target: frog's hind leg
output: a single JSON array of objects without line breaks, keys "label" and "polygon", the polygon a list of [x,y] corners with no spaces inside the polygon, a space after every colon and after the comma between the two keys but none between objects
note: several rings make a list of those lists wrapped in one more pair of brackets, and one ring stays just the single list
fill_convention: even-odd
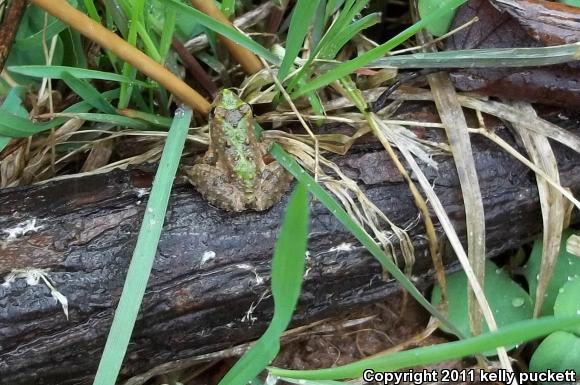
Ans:
[{"label": "frog's hind leg", "polygon": [[228,211],[240,212],[246,209],[245,200],[245,194],[235,185],[231,183],[226,173],[213,166],[205,164],[197,164],[192,167],[188,178],[190,181],[208,202],[215,206]]},{"label": "frog's hind leg", "polygon": [[251,208],[258,211],[262,211],[268,209],[278,202],[288,189],[293,178],[291,174],[286,171],[278,162],[273,162],[266,166],[261,175],[260,185],[255,194],[255,200],[253,203]]}]

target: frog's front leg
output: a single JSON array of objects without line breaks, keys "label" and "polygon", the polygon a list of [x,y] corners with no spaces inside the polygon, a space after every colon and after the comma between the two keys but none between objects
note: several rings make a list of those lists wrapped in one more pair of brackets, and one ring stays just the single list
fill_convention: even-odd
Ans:
[{"label": "frog's front leg", "polygon": [[236,184],[232,184],[229,176],[219,168],[208,164],[196,164],[188,171],[187,176],[190,181],[202,195],[203,197],[213,205],[228,211],[240,212],[246,209],[245,202],[245,195]]},{"label": "frog's front leg", "polygon": [[293,178],[291,174],[286,171],[278,162],[273,162],[267,165],[266,165],[261,175],[259,186],[255,192],[255,198],[251,205],[251,208],[258,211],[262,211],[268,209],[278,202],[288,189]]}]

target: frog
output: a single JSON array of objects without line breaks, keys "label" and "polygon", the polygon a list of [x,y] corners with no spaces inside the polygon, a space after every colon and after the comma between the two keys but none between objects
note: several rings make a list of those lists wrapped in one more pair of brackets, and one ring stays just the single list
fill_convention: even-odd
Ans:
[{"label": "frog", "polygon": [[252,107],[245,102],[233,90],[225,88],[219,92],[211,107],[209,117],[209,146],[207,151],[199,162],[186,171],[187,178],[210,204],[227,211],[238,212],[249,210],[260,211],[267,210],[280,201],[285,192],[289,189],[293,177],[276,161],[264,162],[273,143],[258,137],[254,131]]}]

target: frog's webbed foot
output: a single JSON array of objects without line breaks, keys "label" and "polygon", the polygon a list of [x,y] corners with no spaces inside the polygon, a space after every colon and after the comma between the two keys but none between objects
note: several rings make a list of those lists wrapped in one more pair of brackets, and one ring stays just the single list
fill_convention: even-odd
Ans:
[{"label": "frog's webbed foot", "polygon": [[189,180],[209,203],[215,206],[228,211],[240,212],[246,209],[245,202],[245,195],[237,186],[231,183],[227,175],[217,167],[205,164],[198,164],[191,167],[188,177]]},{"label": "frog's webbed foot", "polygon": [[262,211],[268,209],[278,202],[288,189],[293,178],[291,174],[286,171],[278,162],[273,162],[266,166],[261,175],[260,185],[255,194],[255,200],[251,203],[251,208],[258,211]]}]

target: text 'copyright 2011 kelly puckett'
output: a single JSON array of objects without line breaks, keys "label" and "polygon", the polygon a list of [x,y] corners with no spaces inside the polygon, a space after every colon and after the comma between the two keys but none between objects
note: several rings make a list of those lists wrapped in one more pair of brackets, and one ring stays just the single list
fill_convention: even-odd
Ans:
[{"label": "text 'copyright 2011 kelly puckett'", "polygon": [[540,372],[528,372],[516,373],[501,369],[490,371],[482,369],[445,369],[431,370],[427,369],[419,370],[411,370],[395,372],[383,372],[366,369],[363,373],[363,380],[367,382],[373,382],[392,385],[407,383],[411,383],[417,385],[431,383],[446,383],[469,382],[503,382],[509,384],[513,383],[514,380],[521,384],[528,381],[539,382],[553,382],[565,384],[574,384],[577,380],[577,373],[573,370],[568,370],[561,372],[553,371],[549,370]]}]

